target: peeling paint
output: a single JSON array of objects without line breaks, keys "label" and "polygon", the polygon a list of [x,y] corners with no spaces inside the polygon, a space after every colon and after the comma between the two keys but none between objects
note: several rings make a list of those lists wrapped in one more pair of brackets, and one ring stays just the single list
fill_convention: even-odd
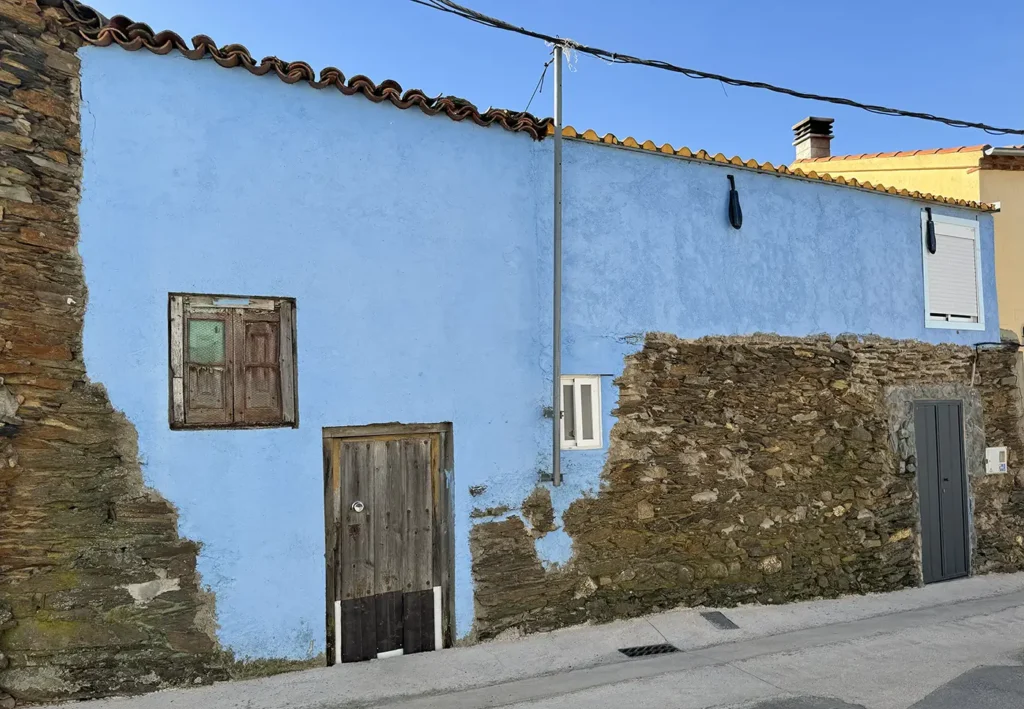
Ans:
[{"label": "peeling paint", "polygon": [[[549,322],[542,269],[551,263],[548,211],[536,208],[536,196],[550,189],[548,144],[400,112],[381,125],[372,105],[311,94],[305,99],[283,86],[259,87],[206,65],[84,49],[83,90],[96,120],[84,147],[89,163],[81,213],[88,275],[95,284],[85,337],[91,371],[110,381],[115,402],[139,425],[148,482],[182,509],[183,533],[205,543],[198,568],[221,597],[221,640],[241,653],[300,657],[306,650],[294,629],[309,622],[322,648],[323,523],[316,513],[322,500],[310,478],[278,475],[289,466],[319,467],[319,426],[387,420],[453,421],[461,486],[454,494],[457,632],[468,632],[475,604],[470,568],[471,510],[518,506],[551,465],[550,420],[538,415],[550,401]],[[566,146],[566,223],[580,237],[566,240],[564,372],[620,374],[624,357],[641,345],[645,331],[667,331],[690,337],[770,330],[793,335],[853,331],[973,344],[981,335],[925,330],[922,318],[918,203],[749,173],[742,189],[752,212],[786,217],[751,222],[740,239],[722,219],[716,195],[723,167],[674,161],[577,143]],[[261,292],[283,288],[304,304],[300,383],[304,425],[299,431],[221,432],[184,437],[169,430],[152,384],[166,377],[166,333],[152,326],[164,313],[163,295],[184,281],[212,291]],[[569,505],[601,492],[600,474],[610,450],[567,451],[563,456],[564,485],[551,491],[555,530],[531,541],[543,563],[564,564],[573,556],[573,540],[561,529]],[[236,185],[266,168],[282,174],[274,201],[255,201]],[[235,106],[259,102],[253,129],[240,138],[225,127]],[[351,217],[343,226],[321,211],[284,208],[322,199],[330,194]],[[122,167],[140,152],[150,155],[151,180],[126,184]],[[196,178],[183,146],[215,154],[217,169]],[[605,444],[616,397],[610,376],[601,380]],[[212,203],[217,207],[205,230],[181,229],[181,221]],[[726,476],[720,498],[742,509],[757,491],[739,493]],[[991,217],[984,216],[982,255],[986,266],[992,263]],[[139,222],[152,225],[147,251],[132,250]],[[339,285],[330,268],[340,259],[353,264],[353,277]],[[994,280],[986,267],[987,321],[995,323]],[[375,146],[395,143],[401,164],[379,160]],[[157,126],[141,106],[170,105]],[[364,342],[360,349],[339,344],[335,323],[346,322],[346,341]],[[398,218],[377,240],[360,238],[380,231],[381,214]],[[334,146],[344,146],[346,165],[370,165],[371,169],[340,169]],[[113,227],[108,216],[112,198],[127,211]],[[296,235],[287,254],[278,249],[282,227]],[[230,233],[246,232],[247,248],[240,253]],[[433,320],[437,312],[458,313],[442,327]],[[281,130],[296,123],[295,100],[301,104],[301,130]],[[139,268],[152,275],[143,281],[123,278]],[[721,421],[719,430],[740,431],[740,421]],[[174,101],[183,91],[208,101]],[[225,282],[225,254],[237,265]],[[382,374],[352,379],[339,370]],[[126,90],[139,99],[129,106],[119,99]],[[484,393],[480,380],[501,371]],[[874,298],[877,283],[886,283],[885,298]],[[325,242],[317,236],[327,229],[338,237]],[[655,436],[672,433],[664,426],[649,430]],[[275,510],[257,521],[252,510]],[[720,402],[728,390],[706,393]],[[116,92],[104,79],[119,76]],[[260,135],[283,136],[264,145]],[[790,284],[780,299],[777,282]]]},{"label": "peeling paint", "polygon": [[145,606],[155,598],[162,594],[180,589],[179,578],[167,578],[166,572],[162,569],[156,571],[157,578],[147,582],[128,584],[124,586],[134,600],[136,605]]},{"label": "peeling paint", "polygon": [[[961,387],[966,397],[985,402],[985,421],[974,421],[975,406],[965,408],[969,432],[984,427],[984,437],[1019,447],[1016,379],[1004,375],[1012,360],[1002,354],[985,354],[977,365],[975,389],[963,386],[976,364],[973,349],[880,339],[747,337],[688,340],[660,334],[650,336],[643,351],[630,359],[618,383],[620,395],[598,494],[575,502],[555,517],[560,528],[531,541],[531,526],[518,518],[475,525],[471,537],[477,615],[474,630],[478,638],[496,637],[512,629],[533,632],[588,621],[606,621],[682,604],[775,603],[856,592],[884,591],[919,584],[919,553],[915,553],[916,478],[906,463],[909,450],[892,442],[892,392],[936,393],[927,386]],[[1011,477],[975,475],[974,486],[984,486],[988,517],[977,516],[983,570],[1021,568],[1019,525]],[[581,485],[578,467],[566,464],[566,485],[549,490],[556,513],[569,485]]]}]

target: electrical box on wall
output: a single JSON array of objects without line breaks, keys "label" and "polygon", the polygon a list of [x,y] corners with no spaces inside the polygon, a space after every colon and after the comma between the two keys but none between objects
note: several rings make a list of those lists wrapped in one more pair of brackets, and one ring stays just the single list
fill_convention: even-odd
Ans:
[{"label": "electrical box on wall", "polygon": [[1007,447],[991,447],[986,449],[986,474],[999,474],[1006,473],[1008,469],[1007,464]]}]

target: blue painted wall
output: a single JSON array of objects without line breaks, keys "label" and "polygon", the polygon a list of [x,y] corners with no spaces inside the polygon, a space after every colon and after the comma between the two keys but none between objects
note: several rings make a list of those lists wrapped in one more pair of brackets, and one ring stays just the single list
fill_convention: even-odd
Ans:
[{"label": "blue painted wall", "polygon": [[[242,656],[299,656],[323,649],[324,568],[321,427],[391,421],[422,422],[452,421],[455,429],[460,627],[465,631],[473,619],[468,556],[468,485],[482,479],[525,481],[536,478],[538,439],[546,433],[541,411],[549,388],[539,367],[540,299],[546,291],[536,272],[538,241],[535,186],[536,144],[529,136],[470,126],[341,95],[180,58],[92,49],[83,51],[83,135],[86,153],[80,243],[89,292],[84,351],[91,378],[106,385],[113,403],[137,426],[146,480],[179,508],[181,534],[203,542],[198,571],[216,593],[221,640]],[[300,428],[251,431],[170,431],[167,418],[167,294],[171,291],[275,295],[296,297]]]},{"label": "blue painted wall", "polygon": [[[795,336],[852,333],[960,344],[999,340],[995,285],[993,218],[980,215],[985,331],[961,331],[925,328],[920,202],[850,188],[669,157],[647,151],[623,149],[581,141],[568,141],[564,151],[564,214],[563,371],[569,373],[620,373],[624,357],[640,349],[634,335],[651,331],[668,332],[684,338],[764,332]],[[578,495],[597,489],[606,451],[565,452],[566,484],[552,496],[559,515]],[[560,531],[540,541],[539,550],[549,561],[562,562],[571,556],[571,539]],[[728,216],[728,174],[734,175],[744,214],[742,230],[732,229]],[[605,437],[616,419],[611,416],[618,394],[609,377],[602,380]],[[976,219],[979,213],[933,206],[933,213]],[[551,233],[550,210],[541,210],[541,233]],[[547,264],[552,256],[547,242],[542,242],[542,257]],[[542,170],[546,190],[550,190],[549,170]]]},{"label": "blue painted wall", "polygon": [[[323,650],[324,588],[321,427],[390,421],[453,422],[455,446],[457,625],[463,635],[471,627],[473,610],[468,541],[470,509],[503,503],[518,506],[550,465],[548,404],[550,371],[551,145],[495,128],[484,128],[222,68],[212,63],[90,47],[83,51],[82,134],[86,152],[81,219],[81,249],[89,291],[84,350],[88,370],[137,428],[146,481],[179,507],[181,534],[203,543],[198,570],[216,595],[221,641],[241,656],[299,656]],[[740,232],[725,221],[726,169],[661,156],[568,141],[565,167],[564,372],[617,375],[640,343],[631,336],[658,329],[685,337],[765,331],[793,335],[851,332],[964,343],[997,339],[991,219],[983,216],[987,332],[924,329],[918,202],[736,169],[746,221]],[[167,422],[167,293],[173,291],[289,296],[297,300],[300,429],[173,433]],[[565,453],[566,484],[553,492],[557,512],[597,487],[604,450]],[[565,562],[572,552],[569,537],[558,531],[538,540],[538,553],[548,562]],[[609,375],[602,386],[606,439],[617,393]],[[487,485],[483,497],[470,498],[469,486]]]}]

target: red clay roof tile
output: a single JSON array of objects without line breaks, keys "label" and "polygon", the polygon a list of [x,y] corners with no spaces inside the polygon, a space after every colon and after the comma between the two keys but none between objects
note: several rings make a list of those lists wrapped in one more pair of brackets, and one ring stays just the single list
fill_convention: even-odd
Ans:
[{"label": "red clay roof tile", "polygon": [[[189,59],[200,60],[208,56],[223,67],[232,68],[241,66],[251,73],[260,76],[273,72],[285,83],[306,82],[316,89],[334,87],[346,95],[360,94],[374,102],[388,101],[400,109],[416,107],[429,115],[444,113],[453,120],[460,121],[468,119],[480,125],[497,124],[510,131],[527,133],[539,141],[554,132],[553,120],[526,113],[493,108],[482,113],[471,103],[463,99],[448,96],[428,97],[418,89],[403,90],[399,83],[390,79],[377,84],[359,74],[347,80],[341,71],[332,67],[322,70],[318,78],[310,65],[303,62],[286,62],[274,57],[268,57],[257,63],[244,46],[232,43],[219,48],[209,36],[199,35],[193,38],[191,49],[180,36],[170,31],[155,32],[147,25],[119,16],[108,20],[94,9],[75,0],[40,0],[46,5],[62,7],[66,15],[66,24],[88,43],[97,46],[117,45],[129,51],[147,50],[162,56],[176,50]],[[796,177],[985,211],[995,210],[994,205],[893,188],[810,172],[734,157],[730,160],[720,153],[712,156],[702,149],[695,154],[686,147],[675,149],[666,143],[659,148],[650,139],[641,144],[631,137],[621,141],[609,133],[600,139],[593,129],[579,135],[571,126],[563,129],[563,136],[609,145],[614,145]],[[878,155],[839,156],[797,162],[812,162],[882,156]],[[973,146],[956,150],[979,150],[988,146]]]},{"label": "red clay roof tile", "polygon": [[962,146],[938,149],[923,149],[893,152],[884,152],[842,155],[835,155],[827,157],[801,159],[795,162],[801,163],[816,162],[828,162],[832,161],[900,157],[908,157],[920,155],[960,153],[961,152],[980,152],[992,146],[985,144],[980,145]]},{"label": "red clay roof tile", "polygon": [[148,25],[134,22],[125,16],[116,16],[108,21],[92,8],[73,0],[61,0],[60,4],[67,14],[67,23],[85,42],[97,46],[117,45],[129,51],[148,50],[156,54],[164,55],[176,50],[189,59],[198,60],[209,57],[223,67],[232,68],[241,66],[254,75],[261,76],[272,73],[285,82],[291,84],[303,81],[318,89],[333,87],[346,95],[360,94],[374,102],[388,101],[401,110],[416,107],[428,115],[444,114],[456,121],[469,120],[481,126],[496,124],[512,132],[524,132],[539,140],[544,137],[552,118],[539,118],[529,113],[492,108],[482,112],[467,100],[451,96],[429,97],[419,89],[403,90],[398,82],[389,79],[377,84],[365,76],[357,75],[347,79],[341,71],[333,67],[323,68],[318,77],[310,65],[304,62],[287,62],[272,56],[257,62],[243,45],[231,44],[220,47],[208,36],[200,35],[193,38],[191,48],[178,34],[168,31],[154,32]]}]

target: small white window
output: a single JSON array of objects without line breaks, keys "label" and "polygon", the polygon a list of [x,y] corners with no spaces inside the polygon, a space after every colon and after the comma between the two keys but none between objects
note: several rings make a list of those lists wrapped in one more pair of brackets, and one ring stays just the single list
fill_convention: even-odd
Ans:
[{"label": "small white window", "polygon": [[601,380],[599,376],[589,375],[581,376],[563,376],[561,380],[562,385],[561,408],[561,448],[566,449],[593,449],[602,447],[601,420],[602,416],[601,399]]},{"label": "small white window", "polygon": [[982,285],[979,225],[977,221],[932,214],[935,235],[934,254],[929,247],[927,211],[922,211],[922,242],[924,261],[925,301],[925,318],[927,327],[972,330],[984,330],[984,311]]}]

